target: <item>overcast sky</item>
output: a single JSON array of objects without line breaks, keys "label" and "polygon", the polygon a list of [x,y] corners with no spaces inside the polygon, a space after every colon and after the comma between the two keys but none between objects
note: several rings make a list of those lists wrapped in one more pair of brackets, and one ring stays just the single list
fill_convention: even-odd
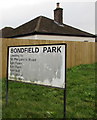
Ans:
[{"label": "overcast sky", "polygon": [[95,0],[77,0],[77,2],[72,0],[0,0],[0,29],[4,28],[5,27],[14,27],[12,28],[18,27],[18,26],[23,24],[41,15],[53,19],[53,11],[56,7],[56,3],[59,2],[60,2],[60,7],[64,8],[63,9],[63,18],[64,24],[67,24],[80,29],[91,33],[95,33]]}]

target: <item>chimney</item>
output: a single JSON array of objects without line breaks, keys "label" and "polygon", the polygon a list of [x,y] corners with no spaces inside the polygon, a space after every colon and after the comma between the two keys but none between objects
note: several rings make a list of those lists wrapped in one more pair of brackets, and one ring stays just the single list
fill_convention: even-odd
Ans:
[{"label": "chimney", "polygon": [[63,10],[64,9],[60,8],[60,3],[55,4],[57,5],[55,10],[54,11],[54,21],[55,21],[60,24],[63,24]]}]

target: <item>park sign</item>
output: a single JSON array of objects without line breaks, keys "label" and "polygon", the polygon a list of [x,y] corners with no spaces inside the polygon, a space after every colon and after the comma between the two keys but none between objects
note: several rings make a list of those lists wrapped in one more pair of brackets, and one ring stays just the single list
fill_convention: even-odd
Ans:
[{"label": "park sign", "polygon": [[65,88],[66,69],[66,44],[44,44],[40,45],[32,45],[14,46],[9,46],[8,49],[8,69],[7,76],[8,80],[14,81],[18,81],[27,83],[31,83],[35,84],[51,86],[52,87]]}]

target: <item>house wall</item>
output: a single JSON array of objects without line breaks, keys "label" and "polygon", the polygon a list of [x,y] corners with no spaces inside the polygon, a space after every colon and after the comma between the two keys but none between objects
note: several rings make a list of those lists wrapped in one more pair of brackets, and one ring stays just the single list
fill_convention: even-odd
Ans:
[{"label": "house wall", "polygon": [[[59,41],[43,40],[36,40],[32,39],[34,40],[26,39],[17,39],[19,40],[15,39],[0,39],[0,46],[1,44],[0,49],[1,49],[0,52],[2,55],[2,57],[1,56],[0,58],[2,58],[2,62],[1,64],[0,62],[0,64],[2,68],[2,71],[1,68],[0,69],[1,70],[0,73],[1,71],[0,78],[2,74],[2,77],[6,77],[7,67],[7,50],[8,46],[12,46],[25,45],[30,45],[45,44],[49,44],[62,43],[66,43],[67,45],[67,68],[72,68],[70,67],[76,66],[82,64],[91,64],[97,62],[97,59],[95,59],[95,44],[97,45],[95,42],[83,42],[67,41]],[[1,60],[0,61],[1,62]]]},{"label": "house wall", "polygon": [[58,36],[50,35],[30,35],[32,36],[18,37],[15,39],[31,39],[44,40],[56,40],[69,41],[82,41],[85,42],[83,41],[91,42],[95,42],[95,38],[85,37],[79,37],[65,36],[60,36],[56,35]]}]

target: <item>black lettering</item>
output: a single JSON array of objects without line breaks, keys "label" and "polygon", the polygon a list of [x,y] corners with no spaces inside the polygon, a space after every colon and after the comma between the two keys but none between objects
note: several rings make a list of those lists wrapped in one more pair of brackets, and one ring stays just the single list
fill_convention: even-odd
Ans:
[{"label": "black lettering", "polygon": [[24,53],[25,49],[24,48],[20,48],[20,50],[18,47],[19,54],[20,53]]},{"label": "black lettering", "polygon": [[52,47],[52,52],[55,52],[56,54],[56,47]]},{"label": "black lettering", "polygon": [[52,52],[50,47],[49,46],[47,52]]},{"label": "black lettering", "polygon": [[37,46],[35,49],[35,53],[38,53],[39,52],[39,48]]},{"label": "black lettering", "polygon": [[43,54],[46,50],[47,52],[47,47],[43,47]]},{"label": "black lettering", "polygon": [[61,46],[59,47],[57,47],[57,53],[60,52],[61,54]]},{"label": "black lettering", "polygon": [[13,53],[13,48],[11,48],[11,53]]},{"label": "black lettering", "polygon": [[[27,52],[28,50],[26,47],[24,51]],[[29,47],[29,49],[30,49],[30,48]]]},{"label": "black lettering", "polygon": [[11,53],[38,53],[39,52],[39,48],[37,47],[33,48],[11,48]]},{"label": "black lettering", "polygon": [[28,48],[28,53],[32,53],[32,49],[30,48]]}]

